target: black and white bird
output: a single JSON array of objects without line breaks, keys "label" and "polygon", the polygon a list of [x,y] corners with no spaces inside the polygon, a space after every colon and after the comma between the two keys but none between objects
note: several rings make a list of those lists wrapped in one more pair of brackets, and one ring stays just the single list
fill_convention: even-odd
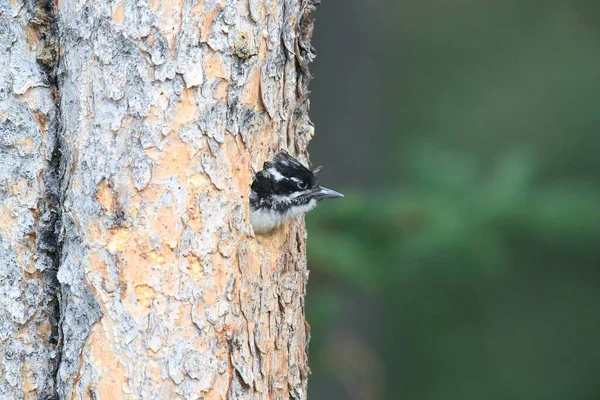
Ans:
[{"label": "black and white bird", "polygon": [[316,185],[316,179],[321,168],[320,166],[312,172],[289,154],[280,151],[271,162],[265,162],[261,171],[257,173],[251,187],[250,202],[250,221],[255,233],[264,233],[278,227],[286,221],[300,216],[313,209],[319,200],[326,198],[336,198],[343,197],[341,193]]}]

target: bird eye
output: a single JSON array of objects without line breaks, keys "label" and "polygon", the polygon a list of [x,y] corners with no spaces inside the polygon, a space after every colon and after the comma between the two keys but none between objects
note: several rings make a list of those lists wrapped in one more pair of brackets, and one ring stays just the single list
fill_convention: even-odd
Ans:
[{"label": "bird eye", "polygon": [[305,182],[298,182],[298,184],[297,185],[299,189],[304,190],[307,188],[307,183]]}]

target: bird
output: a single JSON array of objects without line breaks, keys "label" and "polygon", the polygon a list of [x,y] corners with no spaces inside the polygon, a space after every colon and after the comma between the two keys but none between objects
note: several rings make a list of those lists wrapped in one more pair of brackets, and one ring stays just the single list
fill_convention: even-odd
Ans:
[{"label": "bird", "polygon": [[262,170],[256,173],[251,187],[250,200],[250,222],[255,233],[260,234],[272,231],[287,221],[303,215],[317,206],[318,201],[327,198],[340,198],[344,196],[336,191],[317,185],[316,181],[322,167],[318,167],[312,171],[307,168],[298,160],[286,152],[278,152],[271,162],[265,162]]}]

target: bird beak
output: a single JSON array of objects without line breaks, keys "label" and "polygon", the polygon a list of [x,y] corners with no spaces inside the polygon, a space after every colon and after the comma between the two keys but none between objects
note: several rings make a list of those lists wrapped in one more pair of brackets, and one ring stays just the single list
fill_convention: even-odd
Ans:
[{"label": "bird beak", "polygon": [[344,195],[333,190],[319,186],[318,186],[313,197],[319,200],[326,198],[339,198],[344,197]]}]

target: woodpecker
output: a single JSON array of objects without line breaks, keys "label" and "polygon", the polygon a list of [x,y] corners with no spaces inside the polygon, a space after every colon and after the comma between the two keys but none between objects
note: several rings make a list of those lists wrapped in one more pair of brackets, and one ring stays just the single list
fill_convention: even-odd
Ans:
[{"label": "woodpecker", "polygon": [[318,167],[314,171],[310,171],[292,156],[284,152],[279,152],[272,162],[265,162],[261,171],[257,173],[251,186],[250,203],[250,221],[255,233],[264,233],[276,228],[286,221],[300,216],[313,209],[319,200],[326,198],[339,198],[344,196],[338,192],[316,185],[316,179],[322,167]]}]

